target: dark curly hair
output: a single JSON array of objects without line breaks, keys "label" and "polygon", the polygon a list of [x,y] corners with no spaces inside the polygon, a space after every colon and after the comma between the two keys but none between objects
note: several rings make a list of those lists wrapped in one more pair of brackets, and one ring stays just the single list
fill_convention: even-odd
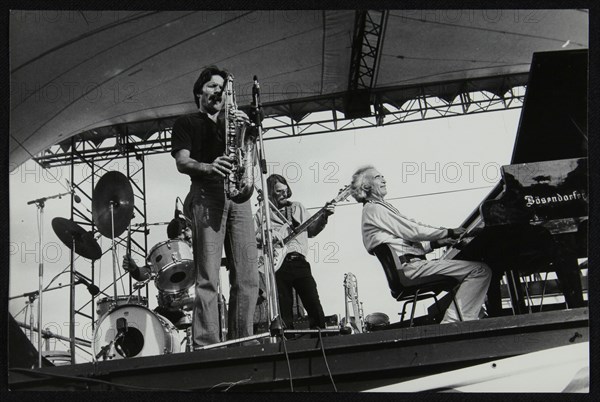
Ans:
[{"label": "dark curly hair", "polygon": [[200,107],[199,97],[201,94],[203,85],[211,79],[214,75],[221,76],[225,81],[229,74],[227,70],[221,69],[214,65],[212,65],[205,68],[200,74],[194,85],[193,90],[194,100],[198,108]]},{"label": "dark curly hair", "polygon": [[167,227],[167,234],[169,239],[174,239],[178,237],[182,232],[185,229],[189,226],[185,220],[185,219],[180,218],[176,218],[172,220],[171,221]]}]

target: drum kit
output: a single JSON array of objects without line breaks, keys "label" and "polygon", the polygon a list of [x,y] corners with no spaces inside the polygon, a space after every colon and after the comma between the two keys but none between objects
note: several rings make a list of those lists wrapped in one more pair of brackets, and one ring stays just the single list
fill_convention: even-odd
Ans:
[{"label": "drum kit", "polygon": [[[102,176],[94,189],[92,197],[92,216],[98,232],[112,241],[113,277],[113,295],[98,300],[96,312],[98,316],[92,341],[93,355],[96,360],[117,359],[175,353],[181,352],[182,343],[187,342],[185,350],[191,350],[191,311],[193,307],[194,297],[195,269],[191,247],[187,242],[175,238],[156,244],[148,253],[147,264],[152,271],[149,280],[136,283],[130,295],[117,295],[117,256],[115,248],[115,239],[127,230],[129,231],[128,249],[130,249],[130,234],[134,208],[134,193],[128,178],[120,172],[110,171]],[[92,232],[88,232],[71,220],[63,218],[54,218],[52,222],[53,230],[61,241],[75,253],[83,257],[93,260],[99,259],[103,253]],[[158,291],[158,307],[155,312],[148,308],[148,299],[133,293],[153,279]],[[184,331],[184,341],[180,343],[178,331]],[[168,316],[176,322],[172,322],[164,316]]]}]

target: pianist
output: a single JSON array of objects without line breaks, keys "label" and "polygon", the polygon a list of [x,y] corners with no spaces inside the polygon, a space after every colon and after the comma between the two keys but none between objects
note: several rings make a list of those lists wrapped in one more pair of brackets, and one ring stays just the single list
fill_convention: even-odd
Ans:
[{"label": "pianist", "polygon": [[[492,271],[485,263],[456,260],[427,261],[425,255],[436,248],[454,244],[459,236],[466,231],[462,228],[450,229],[434,227],[417,222],[404,216],[393,206],[384,200],[387,193],[386,182],[382,174],[372,166],[366,166],[357,170],[353,176],[351,185],[353,197],[359,202],[363,203],[362,222],[363,243],[370,254],[377,245],[388,243],[397,253],[406,276],[410,279],[437,274],[453,277],[459,280],[460,284],[455,297],[464,321],[478,319],[490,283]],[[460,320],[452,302],[446,311],[441,324]]]}]

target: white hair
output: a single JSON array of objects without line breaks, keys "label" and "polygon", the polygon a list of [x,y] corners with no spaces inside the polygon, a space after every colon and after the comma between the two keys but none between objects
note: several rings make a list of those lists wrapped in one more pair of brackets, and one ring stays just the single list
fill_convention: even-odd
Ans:
[{"label": "white hair", "polygon": [[368,196],[372,193],[370,192],[371,186],[371,182],[366,176],[366,172],[371,169],[374,169],[374,166],[370,165],[366,165],[361,167],[353,174],[351,184],[351,195],[355,198],[357,202],[366,203]]}]

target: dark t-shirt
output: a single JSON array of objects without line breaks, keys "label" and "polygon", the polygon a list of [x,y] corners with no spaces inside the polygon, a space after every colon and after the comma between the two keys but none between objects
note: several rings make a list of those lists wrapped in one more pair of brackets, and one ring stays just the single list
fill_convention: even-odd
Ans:
[{"label": "dark t-shirt", "polygon": [[[190,151],[190,157],[198,162],[207,163],[211,163],[219,156],[223,155],[225,150],[225,135],[224,112],[220,113],[216,123],[211,120],[205,113],[198,112],[182,116],[175,121],[172,131],[172,148],[171,155],[174,157],[177,152],[182,149],[186,149]],[[191,177],[192,181],[206,181],[207,177]],[[210,180],[222,180],[216,178]]]}]

